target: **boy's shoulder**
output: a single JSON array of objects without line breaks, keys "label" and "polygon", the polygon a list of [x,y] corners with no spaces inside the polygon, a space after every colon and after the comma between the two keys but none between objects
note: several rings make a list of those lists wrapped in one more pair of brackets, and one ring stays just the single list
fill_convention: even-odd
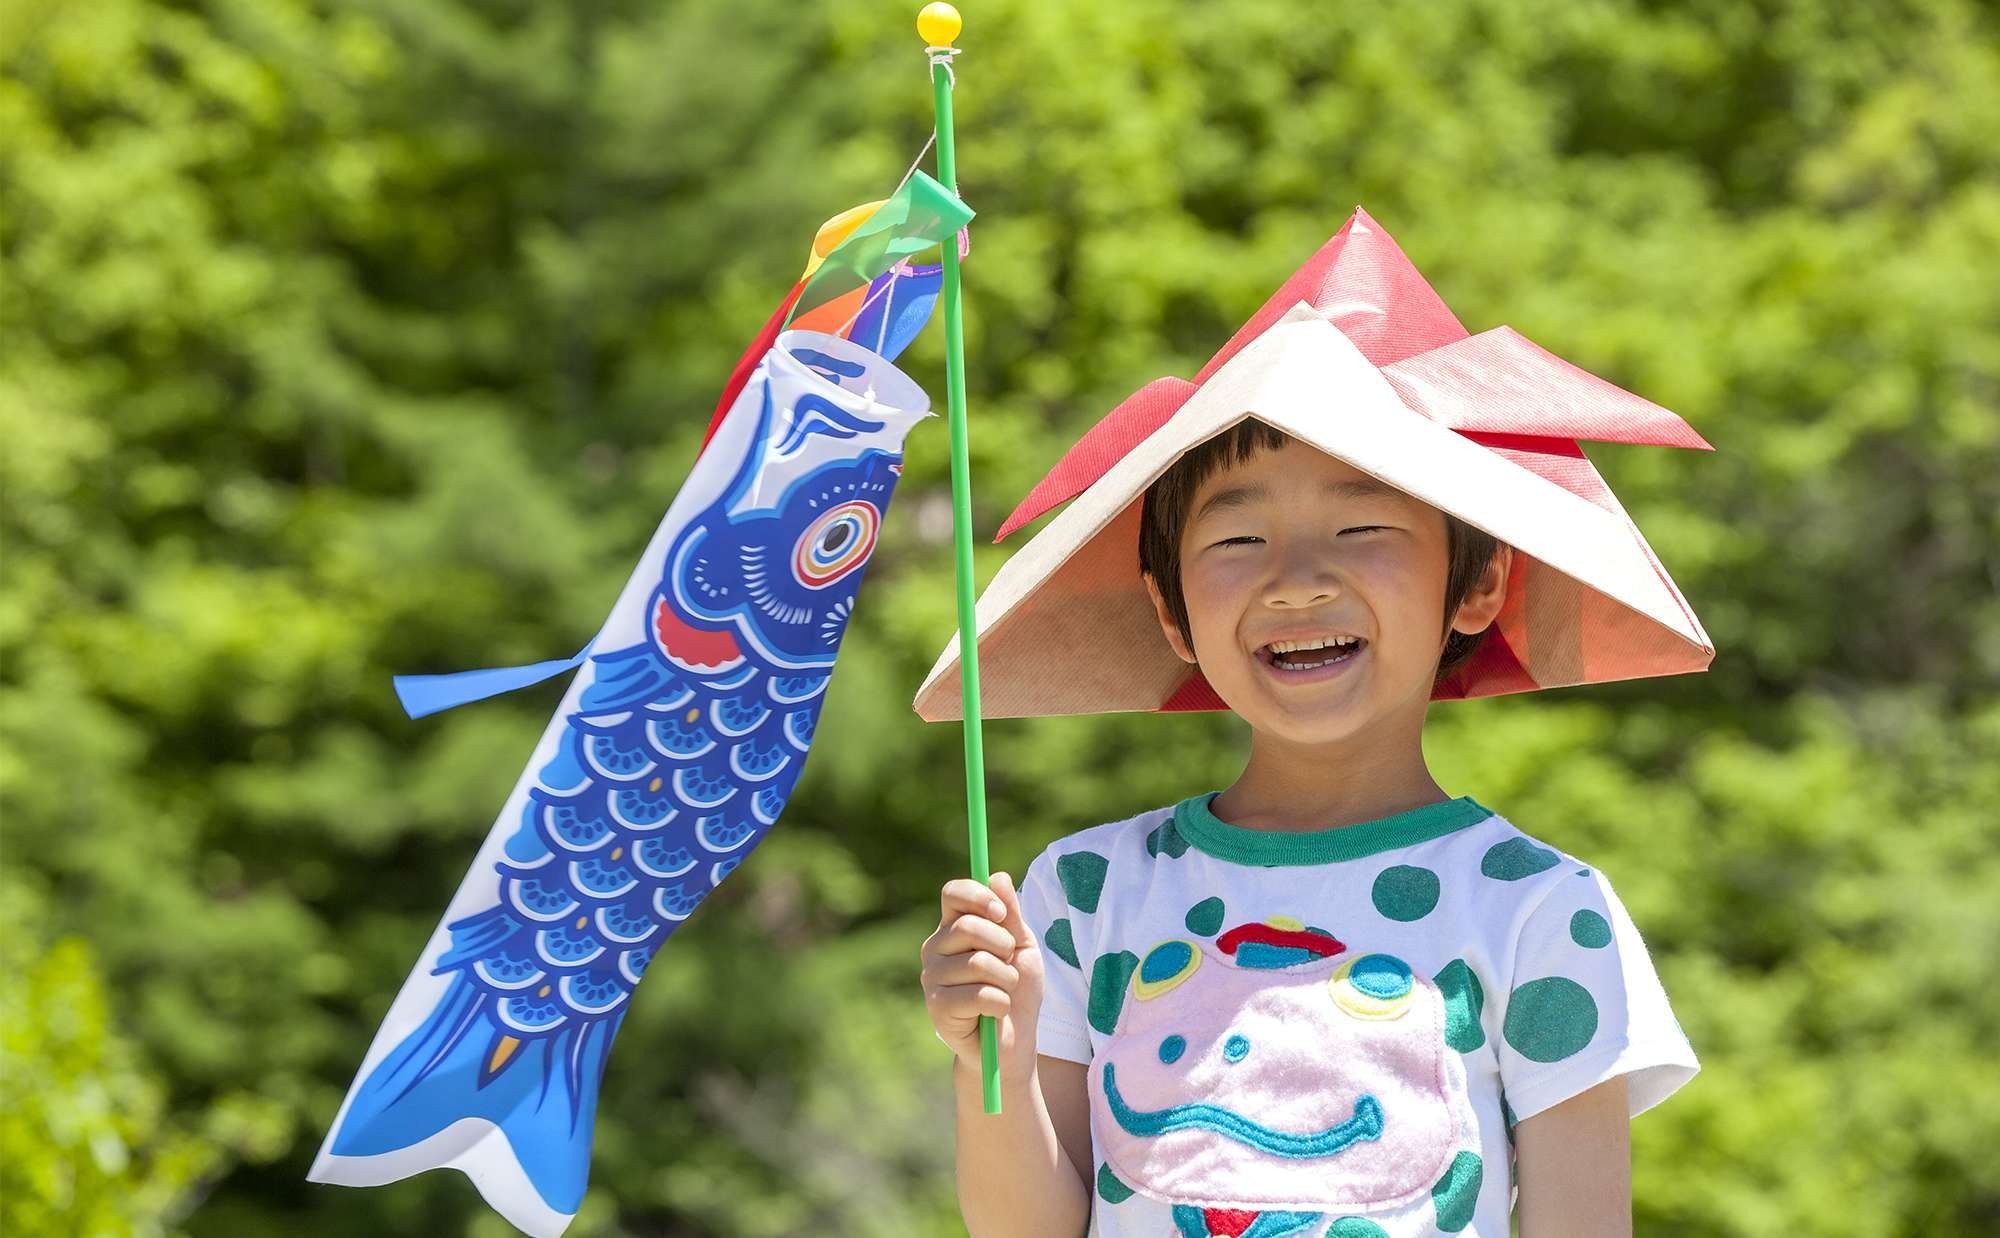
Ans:
[{"label": "boy's shoulder", "polygon": [[1500,880],[1518,881],[1566,866],[1571,869],[1587,866],[1584,861],[1555,844],[1525,829],[1504,814],[1482,805],[1486,814],[1466,829],[1449,834],[1438,840],[1448,849],[1463,855],[1475,856],[1477,865],[1484,875]]},{"label": "boy's shoulder", "polygon": [[[1503,814],[1489,810],[1491,814],[1470,827],[1434,841],[1436,866],[1454,877],[1469,911],[1475,918],[1518,931],[1526,919],[1555,897],[1556,904],[1574,901],[1565,890],[1596,903],[1616,900],[1609,877],[1592,863],[1538,835],[1527,832]],[[1395,863],[1419,862],[1416,856]]]}]

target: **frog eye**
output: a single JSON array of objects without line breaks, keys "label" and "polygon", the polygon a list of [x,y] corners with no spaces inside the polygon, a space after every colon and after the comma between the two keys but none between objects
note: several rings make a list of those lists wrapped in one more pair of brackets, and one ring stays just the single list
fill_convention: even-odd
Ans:
[{"label": "frog eye", "polygon": [[1134,993],[1139,1000],[1149,1000],[1169,992],[1190,977],[1199,966],[1201,955],[1192,942],[1184,939],[1170,939],[1153,946],[1144,957],[1136,973]]},{"label": "frog eye", "polygon": [[1414,980],[1410,967],[1399,958],[1374,952],[1343,962],[1330,976],[1329,985],[1334,1002],[1343,1010],[1357,1018],[1383,1020],[1398,1018],[1405,1013],[1414,998]]}]

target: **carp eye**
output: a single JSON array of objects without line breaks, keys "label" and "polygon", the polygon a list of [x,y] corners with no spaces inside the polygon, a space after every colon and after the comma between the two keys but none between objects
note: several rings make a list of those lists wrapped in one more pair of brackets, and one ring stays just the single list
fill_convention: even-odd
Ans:
[{"label": "carp eye", "polygon": [[1328,982],[1333,1000],[1343,1010],[1357,1018],[1380,1020],[1394,1019],[1403,1015],[1413,1001],[1415,988],[1411,970],[1405,962],[1393,956],[1378,953],[1359,956],[1341,964],[1333,973]]},{"label": "carp eye", "polygon": [[1141,1002],[1160,996],[1174,989],[1190,977],[1199,965],[1201,956],[1193,943],[1185,939],[1169,939],[1154,946],[1146,954],[1135,974],[1134,994]]},{"label": "carp eye", "polygon": [[800,535],[793,556],[794,575],[800,583],[810,588],[826,587],[861,566],[872,552],[881,520],[880,511],[871,503],[861,500],[851,500],[830,508],[813,521]]}]

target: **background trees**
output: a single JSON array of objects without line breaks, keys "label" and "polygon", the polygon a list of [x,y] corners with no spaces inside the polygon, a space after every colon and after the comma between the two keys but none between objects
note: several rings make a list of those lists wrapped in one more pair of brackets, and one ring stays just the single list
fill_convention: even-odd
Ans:
[{"label": "background trees", "polygon": [[[451,1174],[360,1193],[307,1187],[302,1173],[369,1036],[542,727],[556,685],[413,724],[396,710],[387,675],[552,657],[591,632],[687,468],[728,365],[793,275],[818,221],[891,185],[928,131],[926,90],[906,4],[808,6],[617,0],[16,0],[0,20],[0,899],[5,908],[0,1228],[26,1233],[504,1233]],[[1640,1232],[1880,1236],[1976,1232],[2000,1222],[1992,1126],[2000,775],[2000,160],[2000,47],[1991,10],[1965,0],[1299,4],[974,4],[958,111],[964,195],[981,211],[968,274],[976,518],[989,531],[1076,434],[1143,380],[1193,370],[1360,201],[1393,232],[1473,331],[1503,323],[1687,416],[1719,450],[1590,449],[1702,615],[1721,652],[1710,674],[1438,707],[1430,747],[1438,777],[1607,871],[1644,929],[1707,1071],[1634,1129]],[[920,431],[831,696],[824,739],[782,827],[685,932],[642,993],[611,1069],[583,1234],[952,1233],[946,1076],[915,993],[915,953],[938,882],[964,864],[957,731],[920,724],[906,703],[952,626],[944,433]],[[989,736],[996,863],[1017,872],[1050,837],[1223,783],[1242,759],[1230,719],[1113,717],[996,723]],[[942,371],[934,332],[906,360],[934,391]]]}]

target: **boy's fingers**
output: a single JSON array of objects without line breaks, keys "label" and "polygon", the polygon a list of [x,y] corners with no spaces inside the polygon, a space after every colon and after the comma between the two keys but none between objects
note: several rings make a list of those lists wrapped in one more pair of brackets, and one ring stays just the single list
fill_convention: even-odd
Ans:
[{"label": "boy's fingers", "polygon": [[940,957],[964,954],[982,949],[994,952],[1004,958],[1016,948],[1017,941],[1013,933],[1001,924],[983,916],[968,913],[953,916],[950,921],[934,938],[934,954]]},{"label": "boy's fingers", "polygon": [[947,882],[941,890],[941,922],[948,921],[953,913],[971,913],[985,916],[997,922],[1005,917],[1005,906],[995,898],[993,891],[972,878],[959,878]]},{"label": "boy's fingers", "polygon": [[982,950],[967,954],[951,956],[941,962],[935,970],[934,979],[942,985],[955,985],[984,982],[1011,992],[1021,981],[1018,969],[994,954]]},{"label": "boy's fingers", "polygon": [[933,1001],[937,1009],[951,1016],[969,1018],[984,1015],[998,1018],[1008,1013],[1012,1004],[1011,996],[1004,990],[990,984],[969,983],[941,986],[934,990]]}]

